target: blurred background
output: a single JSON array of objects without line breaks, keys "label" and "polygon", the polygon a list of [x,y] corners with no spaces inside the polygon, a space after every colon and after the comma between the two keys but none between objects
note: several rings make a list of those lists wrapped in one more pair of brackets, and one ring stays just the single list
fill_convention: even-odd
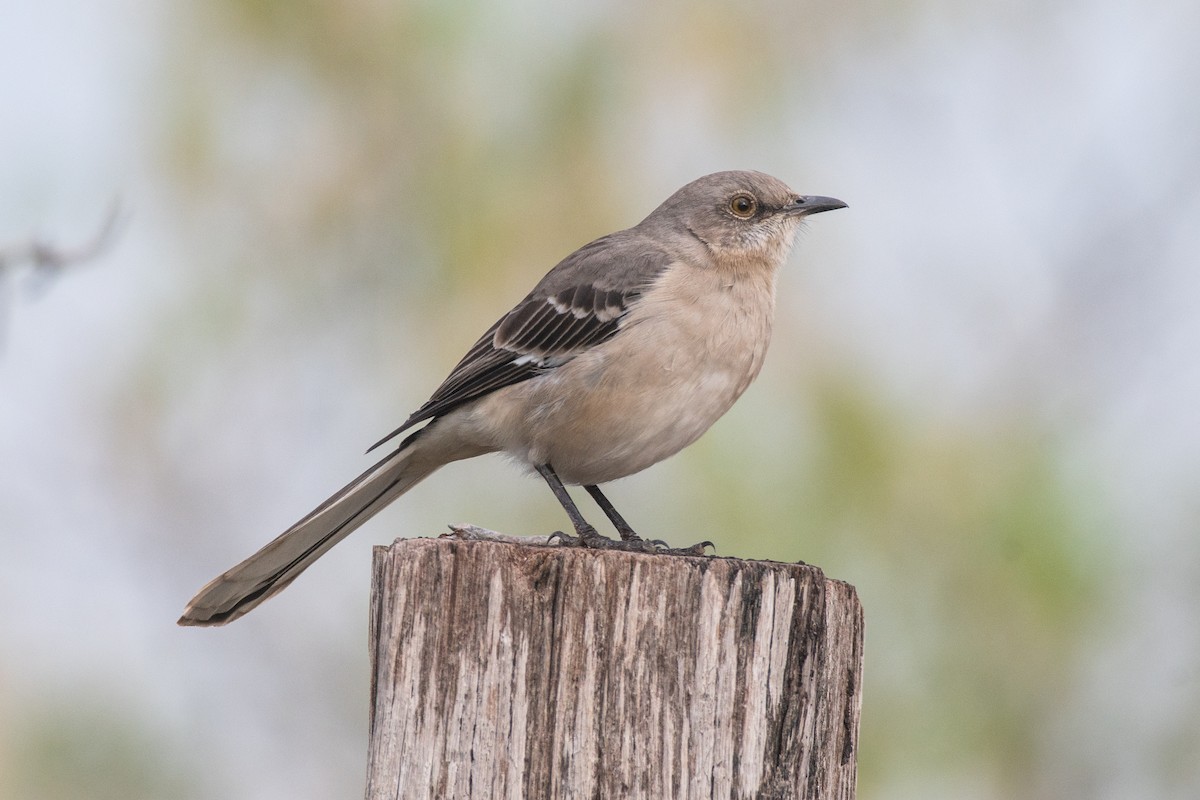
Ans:
[{"label": "blurred background", "polygon": [[[1200,5],[1177,0],[963,3],[541,3],[213,0],[45,0],[0,5],[0,350],[0,798],[322,798],[361,793],[368,731],[367,604],[371,545],[465,521],[512,533],[550,532],[566,522],[546,488],[496,457],[446,467],[322,560],[289,591],[225,630],[177,629],[174,620],[198,586],[256,549],[372,462],[362,451],[423,401],[475,338],[562,256],[596,236],[637,222],[680,185],[716,169],[763,169],[802,191],[842,197],[851,208],[811,220],[781,281],[776,337],[760,381],[707,437],[678,457],[608,490],[635,527],[681,544],[710,537],[722,555],[808,561],[857,586],[868,618],[859,795],[863,798],[1195,798],[1200,792],[1200,112]],[[70,250],[94,238],[117,199],[120,219],[104,253],[53,273],[28,267],[19,250],[36,238]]]}]

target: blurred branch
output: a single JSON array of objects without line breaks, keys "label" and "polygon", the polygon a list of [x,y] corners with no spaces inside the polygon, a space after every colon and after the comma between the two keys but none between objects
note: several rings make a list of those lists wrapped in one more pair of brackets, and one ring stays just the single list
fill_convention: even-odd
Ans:
[{"label": "blurred branch", "polygon": [[115,241],[122,217],[122,208],[119,199],[114,199],[98,230],[89,240],[78,246],[69,248],[35,237],[25,242],[0,246],[0,336],[4,332],[6,320],[4,315],[8,307],[8,296],[9,276],[27,268],[29,275],[28,285],[29,293],[43,292],[55,278],[68,268],[89,262],[99,256]]},{"label": "blurred branch", "polygon": [[90,240],[71,249],[36,237],[27,241],[0,247],[0,281],[7,280],[10,273],[14,274],[23,267],[28,266],[35,290],[39,290],[69,267],[80,265],[96,258],[115,241],[122,215],[120,200],[114,199],[100,227]]}]

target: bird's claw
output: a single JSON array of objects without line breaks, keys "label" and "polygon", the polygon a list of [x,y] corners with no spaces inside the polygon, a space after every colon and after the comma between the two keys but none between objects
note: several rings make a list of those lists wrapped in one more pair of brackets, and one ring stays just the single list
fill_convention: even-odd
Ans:
[{"label": "bird's claw", "polygon": [[707,555],[706,548],[711,548],[716,552],[716,547],[714,543],[708,540],[704,540],[693,545],[687,548],[671,551],[680,555],[703,556]]},{"label": "bird's claw", "polygon": [[573,546],[576,542],[578,538],[567,535],[562,531],[555,531],[547,536],[546,544],[550,545]]}]

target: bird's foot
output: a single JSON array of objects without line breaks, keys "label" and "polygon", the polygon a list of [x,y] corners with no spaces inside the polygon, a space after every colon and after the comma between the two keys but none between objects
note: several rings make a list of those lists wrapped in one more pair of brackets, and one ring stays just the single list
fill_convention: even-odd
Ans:
[{"label": "bird's foot", "polygon": [[558,543],[562,546],[671,555],[692,556],[702,556],[706,554],[705,547],[716,547],[711,541],[704,541],[687,548],[671,548],[664,540],[645,540],[630,530],[621,530],[622,539],[611,539],[600,534],[591,526],[578,531],[575,537],[560,531],[553,532],[548,538],[547,543]]},{"label": "bird's foot", "polygon": [[650,553],[658,551],[657,544],[640,539],[611,539],[600,534],[591,526],[577,530],[577,535],[573,536],[560,531],[553,532],[548,538],[548,543],[558,542],[562,546],[592,549],[614,550],[632,552],[643,552]]},{"label": "bird's foot", "polygon": [[644,540],[626,523],[617,525],[617,529],[621,537],[622,541],[646,543],[653,545],[655,549],[651,552],[672,555],[701,556],[706,555],[706,548],[711,548],[715,551],[715,544],[706,540],[685,548],[673,548],[666,542],[660,539]]}]

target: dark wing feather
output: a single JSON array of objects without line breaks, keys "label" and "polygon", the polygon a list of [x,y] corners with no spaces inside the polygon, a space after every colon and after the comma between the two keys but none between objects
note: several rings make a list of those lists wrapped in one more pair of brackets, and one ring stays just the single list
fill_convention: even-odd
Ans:
[{"label": "dark wing feather", "polygon": [[575,252],[553,269],[523,301],[494,324],[472,347],[430,398],[397,429],[369,448],[374,449],[410,427],[505,386],[516,384],[559,366],[616,334],[623,318],[635,302],[670,263],[671,258],[631,230],[601,238]]}]

